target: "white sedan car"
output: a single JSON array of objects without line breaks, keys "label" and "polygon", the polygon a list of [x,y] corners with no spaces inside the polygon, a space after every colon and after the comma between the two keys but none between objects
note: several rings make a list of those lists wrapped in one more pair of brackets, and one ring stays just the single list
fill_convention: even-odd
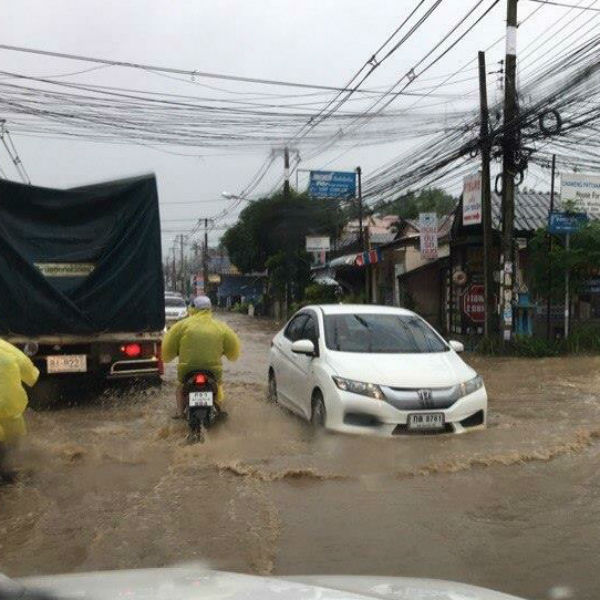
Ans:
[{"label": "white sedan car", "polygon": [[417,314],[401,308],[366,305],[318,305],[305,308],[296,313],[272,341],[269,360],[269,397],[317,425],[333,430],[351,433],[369,433],[386,436],[416,433],[461,433],[472,429],[485,427],[487,415],[487,394],[481,377],[457,355],[464,347],[458,342],[447,342]]},{"label": "white sedan car", "polygon": [[168,326],[188,316],[188,310],[186,302],[182,297],[178,297],[174,295],[165,295],[165,321]]}]

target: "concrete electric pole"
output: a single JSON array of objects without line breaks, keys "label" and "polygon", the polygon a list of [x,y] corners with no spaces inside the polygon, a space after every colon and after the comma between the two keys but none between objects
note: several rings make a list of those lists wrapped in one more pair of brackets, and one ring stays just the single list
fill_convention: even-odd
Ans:
[{"label": "concrete electric pole", "polygon": [[485,312],[484,333],[485,337],[489,337],[493,329],[494,299],[494,290],[492,256],[491,192],[490,185],[490,153],[491,149],[489,125],[486,66],[485,53],[481,51],[478,53],[479,69],[480,106],[480,148],[482,173],[481,178],[482,212],[483,246],[484,280],[484,300]]},{"label": "concrete electric pole", "polygon": [[504,125],[503,148],[502,201],[502,215],[503,219],[502,236],[501,283],[500,314],[502,342],[510,341],[511,337],[513,321],[513,293],[515,273],[514,256],[514,225],[515,179],[516,174],[515,160],[517,151],[518,135],[516,85],[516,53],[517,31],[517,0],[507,0],[506,56],[505,71]]}]

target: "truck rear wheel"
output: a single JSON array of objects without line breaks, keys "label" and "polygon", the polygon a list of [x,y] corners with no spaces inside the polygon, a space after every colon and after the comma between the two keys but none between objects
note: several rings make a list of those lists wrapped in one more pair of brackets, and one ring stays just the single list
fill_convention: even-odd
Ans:
[{"label": "truck rear wheel", "polygon": [[51,408],[57,405],[60,399],[62,394],[60,381],[53,379],[40,379],[33,388],[28,390],[29,402],[29,406],[34,410],[43,410]]}]

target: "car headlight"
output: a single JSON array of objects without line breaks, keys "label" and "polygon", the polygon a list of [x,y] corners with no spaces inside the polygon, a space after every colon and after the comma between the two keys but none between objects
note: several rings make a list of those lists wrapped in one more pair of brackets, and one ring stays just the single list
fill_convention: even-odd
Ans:
[{"label": "car headlight", "polygon": [[477,375],[475,377],[468,381],[460,384],[461,397],[468,395],[474,392],[483,387],[483,380],[481,376]]},{"label": "car headlight", "polygon": [[331,376],[336,385],[339,389],[357,394],[367,396],[379,400],[384,400],[385,396],[379,386],[375,384],[356,381],[343,378],[336,376]]}]

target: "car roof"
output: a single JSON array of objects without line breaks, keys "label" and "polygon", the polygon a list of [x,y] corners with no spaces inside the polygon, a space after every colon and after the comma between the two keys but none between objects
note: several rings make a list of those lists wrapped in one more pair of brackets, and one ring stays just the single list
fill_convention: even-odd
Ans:
[{"label": "car roof", "polygon": [[363,304],[322,304],[320,305],[314,305],[303,307],[306,309],[321,310],[325,315],[346,314],[392,314],[408,316],[416,314],[409,310],[399,307]]}]

